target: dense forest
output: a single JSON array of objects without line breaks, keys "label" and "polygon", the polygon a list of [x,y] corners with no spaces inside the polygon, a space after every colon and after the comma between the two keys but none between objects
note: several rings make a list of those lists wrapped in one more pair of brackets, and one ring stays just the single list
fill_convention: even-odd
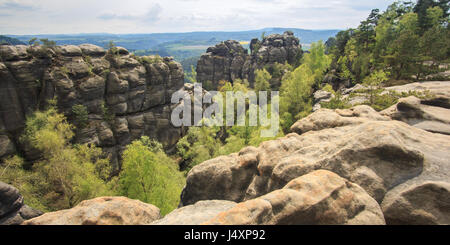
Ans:
[{"label": "dense forest", "polygon": [[[28,206],[44,211],[52,211],[73,207],[83,200],[106,195],[121,195],[157,205],[165,215],[177,207],[187,172],[196,165],[215,157],[236,152],[246,146],[256,146],[270,138],[260,138],[260,132],[264,127],[237,126],[229,127],[191,127],[177,144],[175,153],[167,155],[160,143],[145,137],[131,143],[123,153],[121,173],[112,176],[108,158],[101,153],[101,149],[94,146],[71,144],[75,129],[57,109],[53,100],[46,110],[36,112],[27,118],[26,128],[20,140],[30,143],[41,152],[41,160],[30,165],[19,156],[8,158],[0,166],[0,179],[17,187],[24,196]],[[336,95],[334,99],[322,106],[328,108],[346,108],[350,106],[340,97],[340,89],[359,84],[365,85],[371,99],[365,103],[379,110],[385,109],[407,94],[382,94],[383,86],[440,78],[432,75],[445,70],[450,62],[450,47],[449,0],[419,0],[417,4],[409,2],[395,2],[383,12],[376,8],[357,28],[342,31],[325,42],[314,42],[295,67],[282,63],[278,68],[286,71],[281,81],[280,94],[280,131],[277,137],[285,135],[294,122],[310,114],[313,106],[313,93],[318,90],[329,91]],[[254,87],[250,87],[246,80],[222,81],[219,91],[223,93],[230,91],[266,91],[271,89],[270,82],[274,73],[263,69],[256,72]],[[196,62],[190,59],[184,70],[192,72],[186,79],[195,83],[195,70],[186,69]]]}]

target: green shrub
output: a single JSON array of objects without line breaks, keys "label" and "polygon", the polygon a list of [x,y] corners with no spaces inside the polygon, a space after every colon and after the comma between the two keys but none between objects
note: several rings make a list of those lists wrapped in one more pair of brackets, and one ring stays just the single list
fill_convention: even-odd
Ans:
[{"label": "green shrub", "polygon": [[154,143],[148,144],[150,141],[145,136],[140,140],[133,141],[126,149],[123,154],[122,171],[119,176],[119,190],[120,194],[133,199],[137,199],[147,203],[150,203],[160,208],[162,214],[164,215],[177,208],[180,198],[180,194],[185,181],[182,173],[178,171],[175,163],[157,146],[156,149]]},{"label": "green shrub", "polygon": [[106,106],[104,102],[101,103],[101,108],[103,120],[111,124],[113,123],[115,118],[115,114]]},{"label": "green shrub", "polygon": [[43,211],[54,211],[73,207],[83,200],[90,199],[100,196],[113,195],[109,184],[105,181],[110,175],[110,168],[109,159],[104,157],[101,149],[93,146],[83,145],[71,145],[70,141],[74,135],[73,126],[68,123],[64,115],[58,113],[52,105],[47,111],[38,111],[27,118],[25,131],[20,139],[22,143],[30,145],[40,152],[41,158],[30,167],[26,168],[22,159],[16,156],[7,160],[0,170],[0,179],[17,187],[24,197],[27,204]]},{"label": "green shrub", "polygon": [[85,128],[88,124],[88,111],[86,106],[79,104],[80,105],[75,105],[72,107],[72,111],[74,118],[74,122],[75,126],[79,129],[81,129]]}]

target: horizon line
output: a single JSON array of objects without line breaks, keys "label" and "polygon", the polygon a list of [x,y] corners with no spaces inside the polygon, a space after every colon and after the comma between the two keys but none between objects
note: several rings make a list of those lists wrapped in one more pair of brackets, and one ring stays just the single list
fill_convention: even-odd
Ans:
[{"label": "horizon line", "polygon": [[289,29],[307,31],[337,31],[346,30],[344,29],[308,29],[300,28],[280,27],[264,27],[266,28],[237,31],[198,31],[176,32],[169,32],[139,33],[118,33],[100,32],[78,33],[50,33],[28,34],[0,34],[0,35],[9,36],[30,36],[37,35],[35,36],[44,35],[96,35],[100,34],[105,35],[146,35],[169,34],[180,34],[203,33],[231,33],[246,32],[250,32],[255,31],[253,32],[263,31],[267,29]]}]

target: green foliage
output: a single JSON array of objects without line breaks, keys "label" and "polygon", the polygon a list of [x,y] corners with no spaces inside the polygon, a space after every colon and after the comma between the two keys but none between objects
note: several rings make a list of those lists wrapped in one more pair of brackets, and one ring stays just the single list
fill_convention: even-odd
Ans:
[{"label": "green foliage", "polygon": [[54,41],[52,41],[48,39],[40,39],[40,40],[43,45],[43,47],[48,48],[52,48],[56,46],[56,42]]},{"label": "green foliage", "polygon": [[193,84],[197,83],[197,73],[195,68],[194,65],[191,65],[190,69],[191,69],[190,73],[186,74],[186,78],[188,81],[188,82]]},{"label": "green foliage", "polygon": [[380,89],[381,85],[388,80],[388,74],[383,71],[376,71],[369,76],[364,79],[363,83],[368,89],[370,97],[369,101],[371,105],[375,103],[376,91]]},{"label": "green foliage", "polygon": [[72,113],[74,118],[74,122],[75,126],[79,129],[81,129],[85,128],[88,124],[88,111],[86,106],[79,104],[78,105],[74,105],[72,108]]},{"label": "green foliage", "polygon": [[198,164],[202,162],[210,159],[214,157],[217,150],[221,145],[220,140],[216,137],[220,129],[216,127],[190,127],[186,135],[177,143],[177,153],[181,158],[181,166],[183,170],[189,171],[193,167]]},{"label": "green foliage", "polygon": [[211,81],[206,81],[202,83],[202,88],[208,91],[212,91],[217,89],[213,84],[213,82]]},{"label": "green foliage", "polygon": [[325,54],[325,50],[326,48],[322,41],[318,41],[317,43],[312,43],[310,49],[310,53],[306,54],[303,59],[302,64],[308,67],[312,74],[316,83],[321,83],[323,79],[324,74],[327,70],[328,69],[331,62],[331,58]]},{"label": "green foliage", "polygon": [[111,124],[113,123],[115,118],[115,114],[112,111],[112,110],[107,107],[103,101],[101,104],[101,108],[103,120]]},{"label": "green foliage", "polygon": [[163,58],[161,56],[157,55],[152,55],[154,56],[146,56],[136,57],[139,62],[143,64],[152,64],[159,63],[163,62]]},{"label": "green foliage", "polygon": [[281,123],[284,131],[287,133],[292,123],[308,115],[312,110],[312,100],[313,86],[322,81],[324,72],[328,69],[331,60],[325,53],[325,45],[321,42],[313,43],[309,53],[304,56],[301,67],[300,66],[293,71],[286,74],[283,79],[280,91],[280,101]]},{"label": "green foliage", "polygon": [[330,84],[326,84],[322,89],[323,90],[332,93],[334,96],[327,102],[321,102],[321,108],[334,109],[344,109],[351,108],[351,106],[348,102],[348,98],[344,99],[343,97],[342,99],[342,94],[339,92],[335,92]]},{"label": "green foliage", "polygon": [[137,199],[154,205],[160,208],[162,214],[164,215],[176,208],[179,202],[179,196],[184,184],[184,179],[182,173],[178,171],[175,163],[161,150],[160,145],[150,141],[147,137],[143,137],[141,140],[137,140],[127,147],[123,154],[123,158],[122,171],[119,176],[119,183],[118,187],[120,194],[133,199]]},{"label": "green foliage", "polygon": [[[270,127],[261,125],[269,125],[264,122],[257,126],[249,126],[249,111],[247,110],[245,117],[245,126],[225,126],[221,127],[217,126],[209,127],[205,126],[199,127],[190,127],[187,133],[183,138],[179,140],[176,146],[176,152],[180,159],[180,168],[187,172],[195,166],[207,160],[223,155],[227,155],[238,151],[247,146],[258,146],[261,142],[279,137],[283,135],[281,131],[275,138],[265,138],[261,137],[261,131]],[[233,83],[224,81],[219,82],[219,91],[222,92],[224,108],[227,103],[226,92],[229,91],[247,93],[250,89],[246,80],[236,79]],[[268,103],[268,118],[271,118],[271,105]],[[247,99],[245,107],[249,108],[249,102]],[[226,113],[224,113],[224,123],[226,119]],[[235,109],[235,123],[237,117]],[[237,98],[231,98],[232,100]]]},{"label": "green foliage", "polygon": [[437,73],[439,64],[446,63],[450,54],[450,43],[448,11],[449,7],[448,0],[437,1],[429,0],[421,0],[416,4],[409,2],[395,2],[389,6],[385,12],[381,13],[375,8],[366,20],[361,22],[358,28],[340,32],[336,37],[327,41],[327,51],[333,58],[331,69],[336,71],[343,80],[349,80],[355,83],[360,83],[375,70],[384,69],[390,72],[389,78],[397,80],[421,80],[430,74]]},{"label": "green foliage", "polygon": [[65,75],[67,76],[70,72],[68,68],[64,66],[60,67],[60,72]]},{"label": "green foliage", "polygon": [[109,53],[113,55],[114,56],[115,56],[119,55],[117,46],[115,44],[113,41],[109,41],[108,45],[108,49]]},{"label": "green foliage", "polygon": [[38,44],[37,39],[38,38],[31,38],[28,42],[28,43],[30,46],[34,46]]},{"label": "green foliage", "polygon": [[261,70],[256,70],[255,73],[255,82],[254,89],[257,94],[260,92],[258,91],[268,91],[268,93],[271,89],[270,82],[269,82],[272,78],[272,77],[269,72],[265,69]]},{"label": "green foliage", "polygon": [[0,171],[2,180],[17,187],[20,191],[29,205],[44,211],[54,211],[73,207],[83,200],[113,194],[110,187],[106,182],[110,175],[110,168],[109,159],[103,157],[102,150],[93,146],[83,145],[71,145],[70,141],[74,135],[73,126],[68,123],[63,115],[58,113],[52,105],[47,111],[37,111],[31,116],[27,118],[25,131],[21,138],[21,142],[34,147],[41,155],[40,160],[34,163],[30,169],[26,167],[22,159],[17,156],[6,160],[4,167]]}]

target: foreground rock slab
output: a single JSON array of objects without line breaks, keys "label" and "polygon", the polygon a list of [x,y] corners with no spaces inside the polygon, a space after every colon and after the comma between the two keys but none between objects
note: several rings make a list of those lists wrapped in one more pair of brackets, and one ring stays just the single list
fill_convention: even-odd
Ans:
[{"label": "foreground rock slab", "polygon": [[217,216],[204,224],[223,225],[323,225],[340,224],[363,225],[384,225],[385,223],[381,209],[376,201],[367,194],[361,187],[348,181],[329,171],[319,170],[295,179],[288,183],[283,189],[277,190],[261,197],[241,203],[229,210],[221,213]]},{"label": "foreground rock slab", "polygon": [[36,218],[27,221],[22,224],[26,225],[142,225],[149,224],[156,220],[160,219],[160,210],[155,206],[124,197],[101,197],[90,200],[84,201],[75,207],[71,209],[48,213]]},{"label": "foreground rock slab", "polygon": [[393,191],[387,195],[382,204],[383,211],[389,224],[399,225],[403,224],[422,225],[439,225],[450,224],[450,183],[430,181],[410,186],[404,186],[397,191]]},{"label": "foreground rock slab", "polygon": [[[401,193],[414,186],[421,186],[430,181],[450,183],[450,136],[428,132],[382,115],[367,106],[358,106],[351,109],[341,110],[321,109],[296,123],[291,129],[294,133],[278,139],[264,142],[258,147],[247,147],[236,153],[210,160],[194,167],[188,174],[186,186],[182,194],[181,201],[182,206],[193,204],[201,200],[229,200],[239,203],[259,198],[274,191],[281,189],[292,180],[320,169],[331,171],[361,187],[381,205],[387,195],[392,203],[402,198]],[[411,207],[420,207],[437,217],[445,217],[446,213],[440,209],[433,208],[441,204],[421,205],[422,201],[413,198],[408,201]],[[429,200],[433,203],[448,198],[448,192],[440,192],[444,196]],[[411,208],[404,211],[411,215],[418,210]],[[403,224],[410,224],[409,219],[402,219]],[[433,194],[438,189],[430,189]],[[393,219],[386,219],[388,224]],[[390,195],[391,192],[398,195]]]}]

